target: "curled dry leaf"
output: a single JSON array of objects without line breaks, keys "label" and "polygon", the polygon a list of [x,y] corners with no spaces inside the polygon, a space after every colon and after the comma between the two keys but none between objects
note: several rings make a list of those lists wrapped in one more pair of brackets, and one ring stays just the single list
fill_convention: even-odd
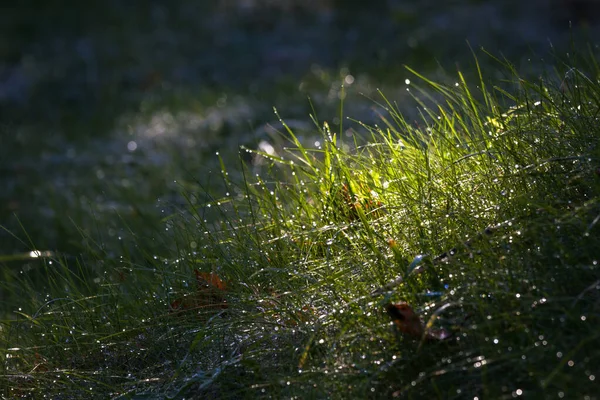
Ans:
[{"label": "curled dry leaf", "polygon": [[33,368],[30,372],[30,373],[37,372],[47,372],[49,368],[48,364],[49,364],[47,359],[39,353],[36,351],[34,355],[34,357],[35,363]]},{"label": "curled dry leaf", "polygon": [[418,315],[406,302],[401,302],[399,303],[388,303],[386,306],[386,311],[391,318],[398,330],[403,333],[414,338],[423,339],[430,341],[439,341],[447,339],[451,337],[451,333],[445,329],[441,328],[426,328]]},{"label": "curled dry leaf", "polygon": [[195,292],[189,294],[176,299],[170,304],[171,312],[177,312],[198,309],[224,309],[228,307],[225,297],[227,289],[227,284],[216,274],[212,272],[203,272],[194,270],[197,286]]},{"label": "curled dry leaf", "polygon": [[226,291],[227,287],[226,283],[220,279],[218,275],[212,272],[201,272],[196,270],[194,271],[199,289],[217,289],[221,291]]}]

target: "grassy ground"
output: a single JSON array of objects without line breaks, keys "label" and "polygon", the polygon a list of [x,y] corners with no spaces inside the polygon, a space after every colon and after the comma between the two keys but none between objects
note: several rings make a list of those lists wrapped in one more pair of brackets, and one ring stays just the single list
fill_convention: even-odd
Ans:
[{"label": "grassy ground", "polygon": [[[17,270],[5,268],[2,290],[13,303],[0,332],[4,370],[1,382],[4,397],[101,398],[407,398],[596,398],[599,318],[598,225],[600,187],[598,136],[600,96],[599,71],[591,54],[537,80],[524,80],[509,63],[502,67],[507,80],[465,79],[459,72],[455,85],[440,85],[410,70],[406,88],[422,117],[407,119],[382,94],[377,126],[340,118],[350,130],[333,130],[315,117],[315,143],[309,145],[282,122],[282,146],[247,151],[237,164],[215,156],[219,171],[209,185],[193,179],[177,182],[188,202],[165,213],[161,225],[130,231],[128,244],[119,249],[101,232],[83,232],[83,256],[31,252]],[[423,318],[426,328],[415,336],[400,332],[406,324],[389,319],[387,305],[405,301]],[[454,334],[446,340],[425,340],[439,326]]]},{"label": "grassy ground", "polygon": [[[548,39],[560,49],[569,39],[567,19],[574,22],[573,38],[598,28],[584,2],[509,2],[466,1],[456,5],[346,2],[342,1],[296,2],[181,1],[174,7],[153,0],[132,7],[115,1],[67,7],[27,0],[0,12],[0,30],[7,39],[0,44],[0,361],[0,395],[9,398],[168,398],[243,397],[354,398],[399,396],[413,398],[594,397],[598,311],[597,234],[598,151],[597,146],[598,70],[592,56],[579,59],[574,47],[565,60],[547,55]],[[398,301],[408,302],[432,329],[410,335],[396,315],[396,329],[385,308]],[[513,68],[478,52],[485,79],[481,78],[464,39],[515,61]],[[440,326],[456,334],[445,341],[427,340]],[[401,67],[404,62],[447,86],[439,86]],[[464,76],[443,73],[435,60],[447,67],[458,65]],[[271,110],[276,105],[290,131]]]}]

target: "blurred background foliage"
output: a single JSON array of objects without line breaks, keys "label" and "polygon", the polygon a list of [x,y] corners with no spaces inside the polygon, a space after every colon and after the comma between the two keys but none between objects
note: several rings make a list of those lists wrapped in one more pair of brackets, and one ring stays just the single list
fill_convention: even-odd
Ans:
[{"label": "blurred background foliage", "polygon": [[[19,237],[0,230],[0,254],[14,254],[38,248],[77,254],[87,234],[99,236],[103,242],[128,247],[126,236],[155,241],[155,230],[164,231],[163,217],[177,210],[184,201],[179,192],[201,187],[208,196],[211,190],[211,171],[220,172],[214,152],[218,150],[228,163],[236,164],[239,145],[278,144],[273,128],[279,125],[271,107],[276,106],[284,119],[309,141],[315,130],[310,124],[311,102],[320,120],[327,120],[334,128],[339,125],[340,85],[348,87],[344,114],[369,123],[375,122],[374,99],[378,88],[402,106],[407,99],[404,63],[435,79],[444,79],[444,69],[473,70],[471,46],[511,60],[518,70],[535,74],[554,65],[552,55],[569,53],[570,43],[585,43],[598,32],[600,2],[592,0],[479,1],[321,0],[230,0],[128,1],[112,0],[84,2],[24,0],[1,6],[0,25],[0,224]],[[492,71],[493,61],[476,50],[483,67]]]}]

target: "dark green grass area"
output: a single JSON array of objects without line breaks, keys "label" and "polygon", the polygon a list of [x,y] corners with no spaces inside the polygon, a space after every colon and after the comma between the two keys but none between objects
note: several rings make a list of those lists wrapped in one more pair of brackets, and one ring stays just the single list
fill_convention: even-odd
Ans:
[{"label": "dark green grass area", "polygon": [[[314,133],[309,144],[282,119],[282,145],[242,151],[239,164],[214,156],[215,173],[209,185],[199,178],[177,182],[187,202],[165,213],[159,228],[126,231],[130,245],[120,248],[99,232],[84,232],[81,256],[37,252],[3,258],[2,293],[9,299],[0,332],[3,369],[0,382],[4,397],[101,398],[465,398],[597,398],[600,280],[598,256],[600,201],[599,147],[600,73],[592,53],[537,79],[524,79],[510,63],[501,63],[507,80],[488,80],[475,62],[475,79],[457,74],[453,85],[441,85],[410,69],[406,88],[421,117],[406,119],[389,96],[380,94],[377,125],[337,116],[352,131],[338,130],[314,116]],[[396,332],[384,308],[389,302],[406,301],[420,314],[427,329],[446,327],[454,336],[434,342]],[[224,282],[205,283],[195,272],[216,275]]]}]

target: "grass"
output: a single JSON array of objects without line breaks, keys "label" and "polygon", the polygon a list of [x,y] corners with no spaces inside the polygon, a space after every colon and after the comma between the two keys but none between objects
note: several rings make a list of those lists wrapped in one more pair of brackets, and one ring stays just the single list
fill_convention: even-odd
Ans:
[{"label": "grass", "polygon": [[[537,80],[524,80],[509,63],[503,62],[508,80],[489,83],[481,71],[472,84],[459,72],[455,85],[441,85],[410,69],[412,82],[407,84],[422,119],[406,120],[396,103],[380,95],[380,125],[370,126],[351,120],[337,133],[313,114],[316,135],[310,146],[282,121],[284,148],[245,151],[263,163],[229,166],[220,158],[220,182],[179,182],[189,203],[145,231],[125,232],[129,239],[104,242],[104,233],[81,232],[85,249],[79,257],[35,252],[18,256],[0,256],[4,275],[0,289],[6,300],[0,334],[3,369],[0,382],[3,397],[99,398],[138,399],[163,398],[483,398],[544,397],[595,398],[599,314],[598,306],[600,283],[597,254],[600,185],[598,137],[600,71],[590,57]],[[398,333],[385,311],[388,303],[401,301],[409,303],[431,327],[444,326],[455,333],[450,339],[432,342]]]}]

